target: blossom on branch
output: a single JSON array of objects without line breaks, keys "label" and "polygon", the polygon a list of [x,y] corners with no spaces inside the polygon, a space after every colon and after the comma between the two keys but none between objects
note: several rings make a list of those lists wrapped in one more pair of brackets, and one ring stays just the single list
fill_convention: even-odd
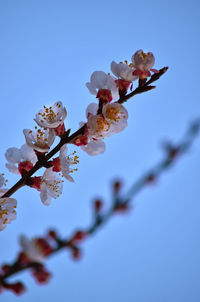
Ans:
[{"label": "blossom on branch", "polygon": [[132,58],[133,67],[135,68],[135,71],[133,71],[133,75],[135,76],[139,76],[141,80],[142,79],[146,79],[146,78],[151,76],[150,70],[151,71],[153,71],[155,73],[159,72],[155,69],[152,69],[152,68],[155,63],[155,58],[152,52],[144,53],[143,50],[139,49],[141,50],[136,51]]},{"label": "blossom on branch", "polygon": [[67,115],[67,111],[65,107],[63,106],[61,101],[60,101],[58,102],[57,102],[53,105],[49,107],[44,106],[36,115],[36,116],[35,120],[38,125],[43,128],[51,128],[55,129],[62,126],[63,128],[63,124],[65,119]]},{"label": "blossom on branch", "polygon": [[27,144],[23,144],[20,149],[13,147],[6,150],[5,156],[8,162],[7,164],[6,162],[6,166],[9,171],[16,174],[22,174],[23,170],[27,172],[28,171],[33,167],[37,160],[37,157],[35,153],[32,148],[30,148]]},{"label": "blossom on branch", "polygon": [[118,103],[110,103],[103,106],[103,108],[102,113],[107,122],[109,122],[111,126],[110,133],[110,135],[112,131],[112,134],[119,132],[125,129],[126,125],[127,127],[128,112],[123,105],[122,105]]},{"label": "blossom on branch", "polygon": [[133,75],[133,71],[136,69],[134,69],[132,64],[129,64],[129,66],[127,61],[125,61],[125,65],[123,62],[118,63],[118,64],[114,61],[112,61],[111,64],[111,70],[112,72],[118,79],[115,81],[117,86],[119,90],[119,95],[121,96],[126,95],[127,92],[130,87],[131,91],[133,86],[132,82],[139,78],[138,77],[138,76]]},{"label": "blossom on branch", "polygon": [[102,115],[102,114],[93,115],[91,114],[88,118],[88,124],[87,122],[88,132],[88,136],[93,139],[95,140],[102,139],[107,136],[108,136],[110,128],[110,124]]},{"label": "blossom on branch", "polygon": [[1,232],[4,228],[5,230],[6,225],[11,223],[12,221],[16,219],[16,213],[15,208],[17,207],[17,203],[16,199],[12,198],[1,198],[7,191],[7,189],[1,189],[6,183],[6,181],[3,174],[0,174],[0,230]]},{"label": "blossom on branch", "polygon": [[[102,114],[98,114],[94,115],[93,114],[95,111],[97,112],[98,105],[94,103],[91,103],[86,110],[88,118],[87,129],[88,127],[88,137],[94,140],[104,139],[102,138],[108,137],[123,130],[127,125],[128,112],[127,111],[124,106],[121,105],[117,103],[109,103],[104,105],[102,109]],[[95,109],[96,106],[96,110]]]},{"label": "blossom on branch", "polygon": [[37,151],[43,153],[45,153],[49,151],[50,147],[53,143],[55,138],[55,131],[52,129],[45,129],[47,128],[43,129],[44,130],[39,129],[35,131],[34,130],[24,129],[23,132],[25,136],[26,142],[28,146]]},{"label": "blossom on branch", "polygon": [[78,158],[80,158],[76,155],[76,151],[74,151],[72,155],[67,155],[67,144],[65,144],[61,147],[59,157],[53,159],[52,163],[53,167],[52,170],[56,172],[60,172],[61,171],[63,176],[69,181],[72,182],[74,182],[74,180],[70,174],[77,170],[77,168],[72,168],[72,166],[78,164],[79,162]]},{"label": "blossom on branch", "polygon": [[118,78],[122,79],[128,82],[130,82],[134,81],[138,79],[138,76],[134,76],[133,73],[134,69],[132,64],[128,65],[126,60],[125,63],[126,61],[125,65],[123,62],[117,63],[114,61],[112,61],[111,64],[111,70],[114,75]]},{"label": "blossom on branch", "polygon": [[93,72],[90,78],[90,82],[87,82],[86,85],[89,90],[91,94],[96,95],[97,98],[105,102],[109,102],[113,100],[113,99],[117,99],[119,97],[117,85],[116,87],[116,78],[113,77],[109,75],[102,71],[96,71],[94,72]]},{"label": "blossom on branch", "polygon": [[[14,220],[16,219],[16,213],[15,208],[17,207],[17,203],[16,199],[12,198],[0,198],[0,231],[1,231],[5,228],[7,224],[9,224]],[[0,196],[2,195],[0,192]]]},{"label": "blossom on branch", "polygon": [[40,198],[44,205],[50,205],[51,201],[51,197],[52,198],[56,199],[58,197],[62,194],[63,186],[63,180],[61,180],[61,177],[55,172],[54,172],[52,168],[47,168],[49,169],[46,169],[42,177],[34,177],[31,179],[31,183],[30,186],[40,191]]}]

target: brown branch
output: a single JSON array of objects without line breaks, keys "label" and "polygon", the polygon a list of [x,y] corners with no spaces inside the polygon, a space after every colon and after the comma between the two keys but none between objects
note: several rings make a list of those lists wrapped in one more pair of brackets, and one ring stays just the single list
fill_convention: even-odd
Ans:
[{"label": "brown branch", "polygon": [[[38,160],[32,169],[23,175],[20,180],[7,191],[2,197],[2,198],[9,197],[26,184],[32,175],[41,168],[47,164],[48,160],[54,156],[60,149],[64,144],[70,143],[79,136],[84,134],[86,125],[84,125],[70,136],[69,135],[70,130],[69,130],[62,136],[60,141],[47,155],[42,158],[42,160],[38,159]],[[153,89],[157,86],[149,86],[149,84],[156,81],[167,71],[168,67],[163,67],[165,68],[160,69],[158,73],[153,74],[150,78],[144,85],[140,85],[132,92],[124,96],[119,98],[117,102],[121,104],[125,102],[129,99],[137,94],[145,92]]]}]

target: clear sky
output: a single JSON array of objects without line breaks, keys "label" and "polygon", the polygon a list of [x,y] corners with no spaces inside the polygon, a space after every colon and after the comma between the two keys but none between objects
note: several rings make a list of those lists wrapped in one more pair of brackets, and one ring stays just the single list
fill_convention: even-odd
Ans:
[{"label": "clear sky", "polygon": [[[129,114],[129,124],[126,130],[105,140],[107,149],[105,153],[97,157],[90,157],[78,150],[80,158],[79,169],[75,176],[75,185],[65,181],[63,195],[47,208],[41,203],[38,192],[25,187],[14,195],[18,201],[17,220],[10,225],[0,235],[0,247],[1,262],[12,261],[18,250],[18,236],[23,233],[30,237],[41,235],[51,226],[56,227],[62,236],[69,235],[76,227],[86,227],[91,221],[91,202],[94,197],[102,196],[109,205],[110,183],[115,176],[124,179],[126,189],[143,173],[162,157],[161,142],[165,139],[179,140],[190,122],[200,115],[199,96],[199,60],[200,46],[199,39],[200,1],[193,1],[146,1],[123,0],[105,1],[23,0],[0,0],[0,18],[1,46],[0,50],[1,72],[1,87],[0,91],[1,119],[0,171],[6,173],[10,186],[16,182],[18,177],[9,174],[5,167],[4,152],[9,147],[19,147],[24,143],[23,128],[33,128],[35,113],[44,105],[60,100],[64,103],[68,111],[67,126],[75,132],[79,122],[85,118],[85,109],[90,102],[95,100],[85,86],[92,72],[96,70],[110,71],[109,67],[112,60],[118,61],[129,60],[136,50],[152,51],[156,58],[155,69],[168,65],[170,70],[157,83],[157,88],[150,92],[137,96],[126,104]],[[34,301],[41,298],[50,301],[93,302],[161,302],[200,302],[200,245],[199,241],[200,221],[200,171],[199,159],[200,151],[198,138],[191,148],[190,152],[160,178],[156,185],[145,189],[134,201],[134,210],[128,215],[116,217],[83,245],[84,258],[76,264],[65,251],[47,261],[47,266],[54,274],[49,286],[37,286],[27,272],[13,278],[24,281],[28,288],[27,293],[19,298],[20,301]],[[0,298],[2,302],[16,301],[16,297],[10,292],[5,292]]]}]

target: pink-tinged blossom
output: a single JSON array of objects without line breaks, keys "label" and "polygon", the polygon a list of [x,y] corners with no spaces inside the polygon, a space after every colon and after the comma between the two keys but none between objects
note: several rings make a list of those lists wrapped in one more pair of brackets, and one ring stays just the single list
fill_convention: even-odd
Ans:
[{"label": "pink-tinged blossom", "polygon": [[[0,198],[0,231],[1,231],[9,224],[14,220],[16,219],[16,213],[15,208],[17,207],[17,203],[16,199],[12,198]],[[1,196],[5,193],[3,189],[2,189],[0,193],[0,197]]]},{"label": "pink-tinged blossom", "polygon": [[117,85],[116,87],[116,78],[113,77],[109,75],[102,71],[96,71],[92,73],[90,80],[90,82],[86,83],[86,85],[90,92],[94,95],[101,100],[109,102],[113,99],[117,99],[119,97]]},{"label": "pink-tinged blossom", "polygon": [[49,151],[50,147],[53,143],[55,138],[55,133],[53,129],[38,129],[37,131],[26,129],[24,129],[23,132],[25,136],[26,142],[28,146],[37,151],[43,153],[45,153]]},{"label": "pink-tinged blossom", "polygon": [[[91,115],[96,115],[97,113],[98,108],[98,104],[96,103],[91,103],[87,106],[86,111],[86,118],[89,119],[87,118]],[[80,127],[84,125],[84,123],[82,122],[78,125],[80,125]]]},{"label": "pink-tinged blossom", "polygon": [[135,80],[139,77],[133,75],[134,67],[133,69],[132,64],[128,65],[121,62],[119,63],[114,62],[116,61],[112,61],[111,64],[111,70],[112,72],[117,78],[122,79],[128,82],[136,81]]},{"label": "pink-tinged blossom", "polygon": [[16,174],[19,174],[23,171],[21,170],[28,171],[33,167],[37,160],[37,157],[35,153],[32,148],[30,148],[27,144],[23,144],[20,149],[13,147],[6,150],[5,156],[8,162],[7,164],[6,162],[6,166],[9,171]]},{"label": "pink-tinged blossom", "polygon": [[153,54],[154,53],[148,52],[149,53],[144,53],[143,50],[139,49],[132,57],[132,59],[133,67],[135,68],[135,72],[134,70],[133,75],[138,76],[141,78],[139,79],[144,79],[150,76],[151,76],[150,70],[151,71],[155,72],[159,72],[155,69],[152,69],[152,68],[155,63],[155,58]]},{"label": "pink-tinged blossom", "polygon": [[67,112],[65,106],[64,108],[61,101],[58,101],[53,105],[49,107],[44,106],[36,115],[36,116],[35,120],[38,125],[43,128],[56,128],[63,124],[64,121],[67,115]]},{"label": "pink-tinged blossom", "polygon": [[23,253],[27,256],[29,260],[36,262],[42,263],[44,261],[45,257],[44,253],[43,253],[41,248],[37,241],[37,239],[31,239],[31,240],[26,237],[27,236],[21,235],[19,240]]},{"label": "pink-tinged blossom", "polygon": [[118,64],[116,62],[112,61],[111,66],[111,70],[113,73],[118,79],[115,81],[118,88],[120,97],[123,97],[127,92],[130,87],[131,91],[133,86],[132,81],[138,79],[138,76],[134,76],[133,73],[134,69],[132,64],[128,65],[128,63],[126,60],[124,65],[123,61]]}]

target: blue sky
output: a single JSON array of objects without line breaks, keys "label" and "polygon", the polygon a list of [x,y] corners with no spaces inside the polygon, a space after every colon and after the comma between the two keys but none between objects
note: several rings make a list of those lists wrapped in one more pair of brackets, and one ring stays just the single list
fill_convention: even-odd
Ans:
[{"label": "blue sky", "polygon": [[[34,127],[33,117],[43,105],[61,100],[68,110],[67,126],[75,132],[79,122],[85,118],[85,109],[89,103],[95,100],[85,86],[92,72],[96,70],[110,71],[109,67],[112,60],[118,61],[129,60],[136,50],[152,51],[156,58],[155,69],[168,65],[170,70],[157,83],[157,88],[150,92],[137,96],[125,104],[129,114],[129,125],[125,131],[105,140],[107,150],[102,156],[90,157],[78,150],[80,158],[79,169],[75,176],[75,184],[65,182],[63,195],[52,203],[50,207],[46,207],[41,203],[38,192],[25,187],[14,195],[18,201],[17,220],[1,233],[1,262],[12,261],[18,249],[18,236],[23,233],[31,237],[41,235],[51,226],[55,226],[63,236],[68,235],[77,227],[86,227],[91,221],[91,204],[93,197],[102,196],[109,205],[110,183],[115,176],[124,179],[126,189],[143,173],[162,157],[161,142],[165,139],[179,140],[190,122],[200,115],[199,96],[199,14],[200,8],[199,1],[94,1],[80,1],[72,2],[61,0],[26,1],[2,0],[0,4],[1,58],[1,87],[0,91],[1,113],[0,125],[2,130],[0,153],[1,158],[0,171],[5,172],[11,186],[19,178],[6,172],[4,154],[6,149],[13,146],[20,147],[24,142],[22,129]],[[160,178],[156,186],[146,188],[134,201],[135,208],[129,215],[116,217],[83,246],[84,256],[80,262],[73,263],[66,251],[47,261],[47,265],[54,275],[49,285],[43,287],[36,285],[27,272],[15,277],[24,281],[28,289],[26,294],[20,297],[21,301],[34,301],[38,298],[42,297],[51,301],[63,301],[63,297],[71,302],[86,301],[125,302],[169,302],[198,302],[200,298],[200,260],[199,228],[200,198],[199,143],[198,138],[188,154]],[[15,301],[16,297],[8,292],[1,296],[1,301]]]}]

